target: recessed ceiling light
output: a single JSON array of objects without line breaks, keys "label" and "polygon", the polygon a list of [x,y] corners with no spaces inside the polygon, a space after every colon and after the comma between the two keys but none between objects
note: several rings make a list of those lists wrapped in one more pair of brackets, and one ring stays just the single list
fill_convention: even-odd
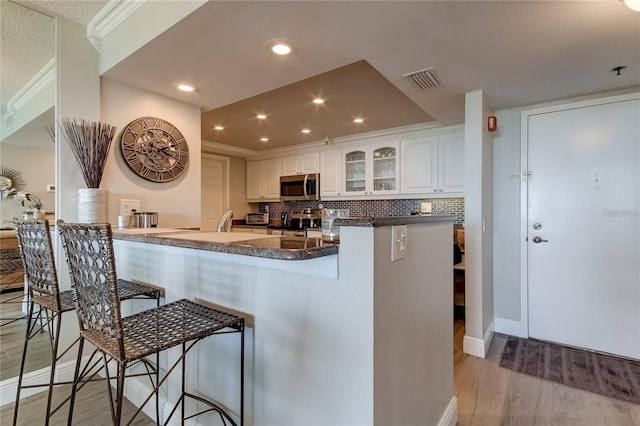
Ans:
[{"label": "recessed ceiling light", "polygon": [[355,118],[353,121],[353,122],[358,123],[363,123],[364,119],[363,121],[363,118]]},{"label": "recessed ceiling light", "polygon": [[192,92],[194,91],[194,87],[190,85],[184,84],[180,84],[176,87],[180,90],[186,92]]},{"label": "recessed ceiling light", "polygon": [[265,119],[267,118],[266,115],[262,114],[258,114],[256,117],[256,118],[261,119]]},{"label": "recessed ceiling light", "polygon": [[213,128],[216,130],[224,130],[224,127],[219,125],[218,125]]},{"label": "recessed ceiling light", "polygon": [[274,44],[271,47],[272,52],[279,55],[285,55],[290,54],[292,50],[291,46],[283,42],[278,42]]},{"label": "recessed ceiling light", "polygon": [[324,99],[320,98],[315,98],[313,101],[313,103],[318,104],[322,104],[324,103]]},{"label": "recessed ceiling light", "polygon": [[303,128],[302,133],[308,134],[312,132],[308,129],[304,129]]},{"label": "recessed ceiling light", "polygon": [[635,11],[640,11],[640,1],[636,0],[624,0],[624,3],[631,9]]},{"label": "recessed ceiling light", "polygon": [[262,137],[261,139],[260,137],[260,141],[264,142],[268,142],[269,140],[270,139],[266,137]]}]

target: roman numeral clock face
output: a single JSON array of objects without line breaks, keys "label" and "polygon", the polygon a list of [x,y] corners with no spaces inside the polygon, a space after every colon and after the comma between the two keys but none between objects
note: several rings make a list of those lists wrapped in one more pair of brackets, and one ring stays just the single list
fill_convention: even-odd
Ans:
[{"label": "roman numeral clock face", "polygon": [[188,166],[189,153],[187,143],[184,137],[178,129],[170,123],[158,118],[148,117],[142,117],[133,121],[126,126],[121,137],[121,152],[125,161],[131,170],[145,179],[155,182],[169,182],[181,176]]}]

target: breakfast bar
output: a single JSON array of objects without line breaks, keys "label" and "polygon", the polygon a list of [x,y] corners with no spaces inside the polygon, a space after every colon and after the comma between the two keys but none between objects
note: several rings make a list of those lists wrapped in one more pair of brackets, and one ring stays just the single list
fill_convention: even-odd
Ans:
[{"label": "breakfast bar", "polygon": [[[201,232],[168,228],[124,230],[114,230],[114,246],[118,276],[164,287],[166,303],[182,298],[197,299],[245,316],[247,327],[245,342],[245,422],[251,425],[294,425],[450,424],[456,417],[453,387],[452,330],[441,325],[451,321],[452,246],[453,218],[449,216],[340,219],[340,244],[326,243],[320,239],[257,234]],[[236,415],[240,404],[236,372],[240,369],[236,335],[202,341],[187,366],[187,380],[192,392],[213,399]],[[127,388],[127,397],[136,405],[146,384],[140,381]],[[169,401],[176,386],[170,382],[166,390]]]}]

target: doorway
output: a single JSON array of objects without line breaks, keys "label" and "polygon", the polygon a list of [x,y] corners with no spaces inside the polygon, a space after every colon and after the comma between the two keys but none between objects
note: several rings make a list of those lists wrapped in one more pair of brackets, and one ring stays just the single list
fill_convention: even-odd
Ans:
[{"label": "doorway", "polygon": [[212,231],[216,230],[217,223],[230,204],[229,195],[229,158],[210,154],[203,154],[201,170],[202,180],[201,186],[202,190],[201,231]]},{"label": "doorway", "polygon": [[640,98],[638,93],[529,111],[522,113],[522,152],[524,176],[522,233],[523,247],[522,279],[526,289],[522,292],[528,311],[528,332],[530,337],[640,359],[640,221]]}]

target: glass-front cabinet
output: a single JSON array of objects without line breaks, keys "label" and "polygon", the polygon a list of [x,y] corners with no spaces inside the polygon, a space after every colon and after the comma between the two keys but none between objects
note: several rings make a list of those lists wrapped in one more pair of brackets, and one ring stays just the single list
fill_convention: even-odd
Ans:
[{"label": "glass-front cabinet", "polygon": [[362,150],[352,150],[345,153],[344,157],[345,159],[345,183],[344,188],[346,193],[365,193],[366,187],[366,164],[367,152]]},{"label": "glass-front cabinet", "polygon": [[394,142],[361,145],[343,149],[343,156],[343,195],[369,195],[398,193],[398,172],[399,142]]}]

